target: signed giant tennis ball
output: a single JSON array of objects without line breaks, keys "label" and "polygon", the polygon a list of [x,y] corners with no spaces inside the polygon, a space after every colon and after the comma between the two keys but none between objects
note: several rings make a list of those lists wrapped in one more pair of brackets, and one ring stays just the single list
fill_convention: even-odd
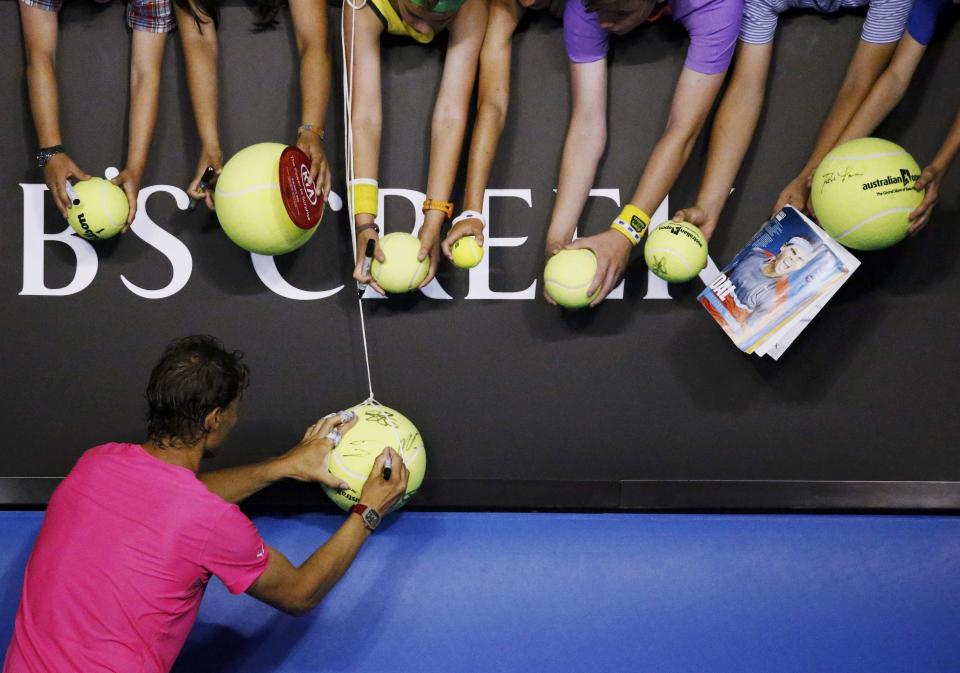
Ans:
[{"label": "signed giant tennis ball", "polygon": [[575,309],[587,306],[598,295],[599,291],[590,296],[587,292],[596,274],[597,268],[597,261],[593,252],[588,249],[560,250],[547,261],[544,274],[544,282],[547,293],[560,305],[569,309]]},{"label": "signed giant tennis ball", "polygon": [[658,225],[649,232],[644,251],[644,257],[649,269],[657,276],[669,282],[680,283],[691,281],[706,266],[708,253],[707,241],[699,228],[686,222],[669,220]]},{"label": "signed giant tennis ball", "polygon": [[892,142],[877,138],[861,138],[843,144],[833,149],[819,165],[813,176],[811,197],[813,208],[822,227],[836,240],[847,247],[859,250],[877,250],[896,244],[908,234],[909,215],[922,201],[924,194],[913,187],[921,172],[917,163],[906,150]]},{"label": "signed giant tennis ball", "polygon": [[73,186],[81,205],[69,207],[67,211],[69,225],[78,234],[87,240],[98,240],[107,239],[117,235],[124,228],[129,212],[129,202],[123,190],[109,181],[98,177],[94,177],[77,183]]},{"label": "signed giant tennis ball", "polygon": [[429,256],[422,261],[417,259],[421,246],[420,240],[412,234],[400,232],[394,232],[383,237],[379,243],[386,260],[383,264],[375,258],[371,265],[371,275],[384,290],[390,293],[404,293],[416,288],[423,282],[429,270]]},{"label": "signed giant tennis ball", "polygon": [[359,501],[363,486],[368,478],[374,463],[386,447],[392,447],[401,457],[409,472],[408,485],[405,493],[398,501],[394,509],[400,508],[416,494],[423,481],[426,465],[426,453],[422,438],[418,430],[409,419],[396,410],[376,404],[363,404],[352,408],[358,419],[357,424],[343,435],[339,445],[329,453],[329,470],[331,474],[349,484],[349,489],[339,490],[323,485],[324,492],[342,509],[348,510]]}]

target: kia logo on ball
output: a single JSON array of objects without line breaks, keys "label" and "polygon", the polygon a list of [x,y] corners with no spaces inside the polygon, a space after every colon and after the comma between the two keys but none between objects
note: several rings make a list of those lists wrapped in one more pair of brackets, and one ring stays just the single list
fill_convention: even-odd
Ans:
[{"label": "kia logo on ball", "polygon": [[305,165],[301,165],[301,180],[308,199],[311,205],[317,205],[317,196],[318,198],[316,187],[311,179],[308,167]]}]

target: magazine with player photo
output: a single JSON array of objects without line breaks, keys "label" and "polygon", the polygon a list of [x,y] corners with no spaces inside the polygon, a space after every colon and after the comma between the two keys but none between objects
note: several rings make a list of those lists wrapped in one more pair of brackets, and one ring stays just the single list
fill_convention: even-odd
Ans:
[{"label": "magazine with player photo", "polygon": [[860,264],[859,260],[795,208],[787,206],[770,219],[697,298],[742,351],[778,358]]}]

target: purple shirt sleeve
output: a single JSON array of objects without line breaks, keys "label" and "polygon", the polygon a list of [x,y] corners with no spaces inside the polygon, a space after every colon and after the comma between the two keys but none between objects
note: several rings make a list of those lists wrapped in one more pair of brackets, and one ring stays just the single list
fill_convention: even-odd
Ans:
[{"label": "purple shirt sleeve", "polygon": [[587,11],[582,0],[568,0],[565,5],[563,23],[564,40],[568,57],[571,62],[578,63],[588,63],[604,59],[608,54],[609,34],[599,26],[599,21],[596,13],[591,13]]},{"label": "purple shirt sleeve", "polygon": [[922,45],[927,46],[932,40],[939,17],[950,4],[950,0],[915,0],[908,21],[907,28],[912,38]]},{"label": "purple shirt sleeve", "polygon": [[711,75],[725,72],[731,63],[738,37],[743,8],[743,0],[714,0],[685,2],[684,0],[677,0],[673,5],[675,18],[684,25],[690,37],[690,44],[684,66],[701,73]]}]

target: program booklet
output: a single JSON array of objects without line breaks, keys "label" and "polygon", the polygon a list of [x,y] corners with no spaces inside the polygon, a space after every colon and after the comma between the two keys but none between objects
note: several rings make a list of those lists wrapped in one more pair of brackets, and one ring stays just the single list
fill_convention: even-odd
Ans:
[{"label": "program booklet", "polygon": [[787,205],[764,225],[750,241],[700,294],[698,299],[741,351],[778,359],[861,263],[852,254],[796,209]]}]

